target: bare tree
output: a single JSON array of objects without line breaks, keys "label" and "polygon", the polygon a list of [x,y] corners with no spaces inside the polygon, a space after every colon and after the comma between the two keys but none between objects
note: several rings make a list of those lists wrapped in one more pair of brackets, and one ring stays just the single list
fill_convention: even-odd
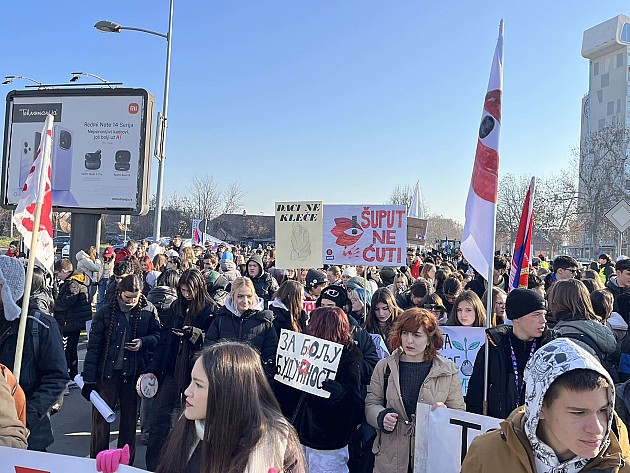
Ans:
[{"label": "bare tree", "polygon": [[191,188],[188,193],[192,206],[192,210],[197,218],[206,219],[210,219],[219,214],[222,207],[221,203],[222,199],[221,193],[218,188],[217,184],[211,175],[206,175],[202,176],[193,176],[191,179]]},{"label": "bare tree", "polygon": [[511,174],[506,174],[501,178],[499,182],[497,202],[496,235],[498,241],[513,245],[517,232],[525,198],[530,182],[531,176],[523,175],[516,176]]},{"label": "bare tree", "polygon": [[441,215],[432,215],[428,217],[428,223],[426,241],[428,245],[432,245],[438,240],[444,240],[448,235],[448,239],[461,240],[463,231],[463,227],[461,223]]},{"label": "bare tree", "polygon": [[[388,199],[385,203],[389,205],[405,205],[408,211],[410,208],[414,197],[415,187],[408,184],[402,186],[397,184],[393,189]],[[429,214],[429,206],[422,198],[420,204],[422,214],[426,218]]]},{"label": "bare tree", "polygon": [[578,210],[584,223],[585,245],[589,247],[590,256],[594,257],[594,250],[598,250],[602,240],[616,241],[616,234],[613,228],[604,217],[605,213],[618,201],[623,198],[627,198],[630,187],[630,181],[627,170],[628,160],[628,147],[630,143],[630,131],[626,129],[623,123],[616,123],[590,134],[583,139],[579,150],[573,152],[575,160],[579,160],[577,168],[579,181],[578,192]]},{"label": "bare tree", "polygon": [[243,200],[247,192],[237,181],[230,183],[228,187],[223,193],[224,206],[223,213],[230,214],[239,212],[243,206]]}]

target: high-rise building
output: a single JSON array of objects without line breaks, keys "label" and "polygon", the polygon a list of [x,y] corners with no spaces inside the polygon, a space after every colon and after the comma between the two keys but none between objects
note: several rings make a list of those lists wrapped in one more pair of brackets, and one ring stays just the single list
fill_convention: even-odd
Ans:
[{"label": "high-rise building", "polygon": [[[584,31],[581,55],[589,61],[589,83],[588,92],[582,100],[581,116],[580,171],[579,194],[582,206],[590,209],[590,228],[585,228],[584,242],[591,256],[601,250],[615,248],[617,237],[616,233],[608,230],[603,214],[630,191],[630,163],[627,159],[628,153],[628,143],[624,129],[630,127],[630,17],[619,15]],[[595,191],[603,186],[613,190],[600,193]],[[602,195],[601,202],[594,202],[595,196]],[[611,150],[606,149],[609,141]]]}]

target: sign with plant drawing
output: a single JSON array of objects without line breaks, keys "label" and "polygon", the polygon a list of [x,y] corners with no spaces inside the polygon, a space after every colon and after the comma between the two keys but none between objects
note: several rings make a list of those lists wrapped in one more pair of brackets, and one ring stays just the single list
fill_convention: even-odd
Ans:
[{"label": "sign with plant drawing", "polygon": [[458,366],[464,396],[466,394],[469,379],[472,374],[475,360],[478,351],[482,348],[486,339],[485,328],[481,327],[449,327],[441,326],[444,340],[444,348],[440,351],[441,355],[453,361]]}]

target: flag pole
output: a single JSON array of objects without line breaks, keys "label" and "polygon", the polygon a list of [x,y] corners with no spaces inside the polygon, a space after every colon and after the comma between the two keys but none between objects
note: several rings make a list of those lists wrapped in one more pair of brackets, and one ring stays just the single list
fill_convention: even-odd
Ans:
[{"label": "flag pole", "polygon": [[[492,236],[491,240],[492,244],[492,256],[489,262],[488,268],[487,281],[486,314],[486,329],[492,328],[492,295],[494,284],[494,276],[493,278],[494,266],[495,238],[496,232],[496,205],[494,211],[494,215],[492,229]],[[488,391],[489,369],[489,343],[487,339],[484,348],[485,359],[484,366],[484,382],[483,405],[483,415],[488,415]]]},{"label": "flag pole", "polygon": [[[44,199],[46,182],[48,175],[49,165],[43,161],[46,155],[45,147],[49,147],[51,143],[52,134],[49,129],[45,129],[41,143],[40,154],[40,168],[37,195],[29,256],[20,318],[13,373],[18,383],[20,379],[24,343],[30,296],[32,287],[32,279],[34,270],[37,245],[41,216],[41,212]],[[53,117],[49,114],[46,123]]]}]

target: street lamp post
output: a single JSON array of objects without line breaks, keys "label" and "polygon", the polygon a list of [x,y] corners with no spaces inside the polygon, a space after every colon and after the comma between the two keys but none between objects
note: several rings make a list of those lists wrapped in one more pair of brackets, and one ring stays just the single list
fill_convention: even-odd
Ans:
[{"label": "street lamp post", "polygon": [[98,30],[104,32],[114,32],[118,33],[124,30],[138,31],[166,38],[167,44],[166,64],[162,113],[158,115],[156,148],[155,153],[158,160],[158,171],[156,195],[156,202],[154,224],[154,242],[159,243],[160,237],[161,218],[162,210],[164,169],[167,120],[169,87],[170,79],[170,72],[173,8],[174,0],[170,0],[168,31],[164,34],[150,30],[140,28],[123,26],[110,21],[99,21],[93,26]]}]

